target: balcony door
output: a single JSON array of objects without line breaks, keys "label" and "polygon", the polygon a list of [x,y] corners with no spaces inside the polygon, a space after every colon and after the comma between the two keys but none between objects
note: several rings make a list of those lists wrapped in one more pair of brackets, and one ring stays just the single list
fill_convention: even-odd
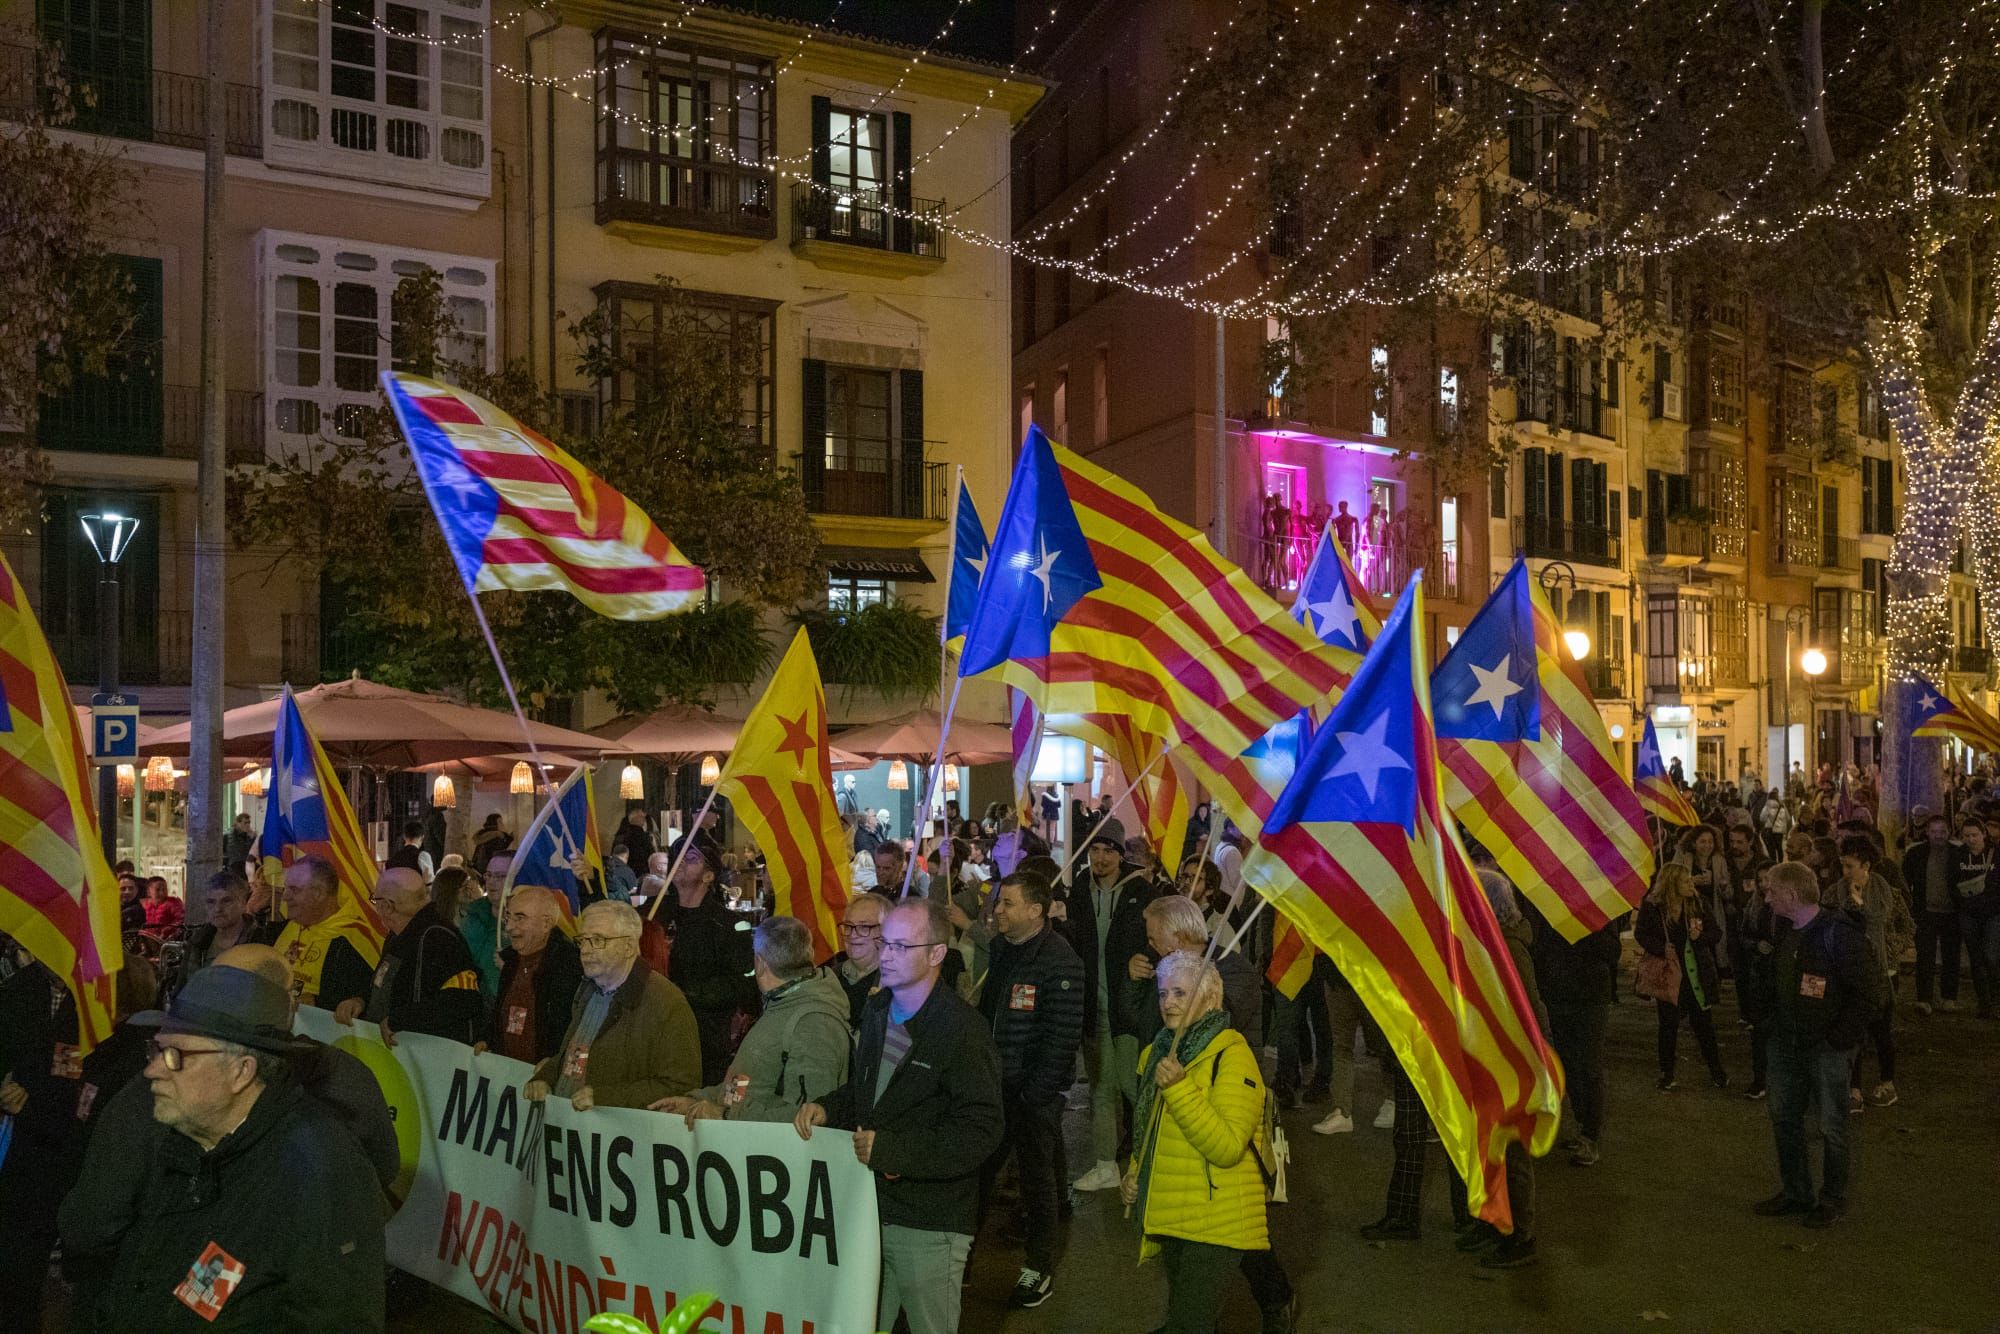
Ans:
[{"label": "balcony door", "polygon": [[830,365],[827,374],[824,462],[824,493],[828,512],[861,515],[888,515],[892,480],[892,372]]},{"label": "balcony door", "polygon": [[150,139],[152,123],[152,0],[38,0],[37,27],[41,39],[62,49],[65,70],[71,83],[75,129],[137,139]]},{"label": "balcony door", "polygon": [[164,417],[161,360],[164,321],[162,260],[113,254],[108,259],[120,269],[129,284],[132,323],[108,353],[104,374],[88,375],[73,361],[70,384],[59,394],[42,399],[37,413],[37,439],[44,449],[131,455],[159,455],[163,451]]}]

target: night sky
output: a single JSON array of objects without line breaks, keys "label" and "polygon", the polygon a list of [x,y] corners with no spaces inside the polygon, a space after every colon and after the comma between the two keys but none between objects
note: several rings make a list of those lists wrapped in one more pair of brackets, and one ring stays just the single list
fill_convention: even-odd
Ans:
[{"label": "night sky", "polygon": [[734,0],[732,7],[760,14],[803,20],[844,31],[922,47],[932,47],[941,28],[957,9],[960,13],[949,38],[935,48],[960,56],[1002,64],[1011,62],[1014,0],[970,0],[961,8],[956,0],[845,0],[836,6],[835,0]]}]

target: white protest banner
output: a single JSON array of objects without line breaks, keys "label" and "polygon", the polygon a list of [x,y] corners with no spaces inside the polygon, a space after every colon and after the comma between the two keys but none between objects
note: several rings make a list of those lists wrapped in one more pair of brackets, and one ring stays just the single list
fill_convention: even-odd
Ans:
[{"label": "white protest banner", "polygon": [[630,1313],[655,1330],[685,1295],[702,1290],[719,1294],[709,1316],[725,1334],[872,1334],[880,1270],[880,1238],[873,1175],[854,1158],[849,1133],[823,1130],[802,1142],[791,1126],[700,1121],[691,1132],[680,1117],[626,1108],[575,1111],[564,1098],[533,1104],[520,1097],[529,1066],[442,1039],[405,1033],[385,1049],[373,1024],[341,1027],[323,1010],[300,1011],[298,1030],[351,1051],[374,1071],[397,1118],[409,1193],[386,1230],[391,1263],[477,1304],[526,1334],[575,1334],[592,1314]]}]

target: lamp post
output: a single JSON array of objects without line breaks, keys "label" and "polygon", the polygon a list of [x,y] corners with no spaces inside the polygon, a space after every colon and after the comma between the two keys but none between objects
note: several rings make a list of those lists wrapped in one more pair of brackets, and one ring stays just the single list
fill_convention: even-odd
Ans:
[{"label": "lamp post", "polygon": [[[1557,560],[1546,563],[1538,575],[1538,581],[1546,594],[1551,597],[1556,586],[1565,586],[1572,599],[1579,585],[1574,569],[1567,563]],[[1580,661],[1590,654],[1591,642],[1589,634],[1583,629],[1573,626],[1563,632],[1563,640],[1572,660]],[[1564,622],[1570,622],[1570,611],[1566,600]]]},{"label": "lamp post", "polygon": [[[83,531],[99,561],[98,618],[98,686],[100,702],[109,703],[118,694],[121,605],[118,565],[139,528],[139,519],[112,512],[98,512],[79,515]],[[103,851],[107,863],[116,863],[118,802],[116,765],[98,765],[97,806]]]},{"label": "lamp post", "polygon": [[[1808,624],[1808,610],[1800,605],[1787,610],[1784,620],[1785,636],[1785,675],[1783,732],[1784,740],[1784,791],[1789,791],[1789,777],[1793,762],[1790,730],[1793,712],[1792,679],[1794,660],[1794,635]],[[1823,651],[1809,647],[1798,659],[1798,667],[1811,679],[1815,679],[1826,670],[1827,661]]]}]

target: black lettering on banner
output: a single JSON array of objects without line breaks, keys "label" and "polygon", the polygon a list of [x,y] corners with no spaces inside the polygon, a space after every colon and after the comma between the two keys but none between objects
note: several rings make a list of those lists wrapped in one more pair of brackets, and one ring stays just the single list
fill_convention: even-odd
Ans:
[{"label": "black lettering on banner", "polygon": [[829,1171],[824,1160],[815,1158],[810,1161],[803,1218],[800,1225],[799,1258],[810,1259],[814,1237],[823,1240],[826,1252],[825,1260],[829,1267],[838,1266],[838,1245]]},{"label": "black lettering on banner", "polygon": [[612,1140],[607,1156],[607,1167],[614,1188],[623,1198],[623,1203],[614,1203],[609,1214],[610,1223],[619,1227],[627,1227],[633,1222],[637,1211],[636,1191],[625,1162],[634,1152],[634,1142],[630,1137],[620,1136]]},{"label": "black lettering on banner", "polygon": [[573,1211],[592,1222],[600,1222],[602,1213],[602,1193],[600,1147],[601,1135],[595,1132],[590,1133],[588,1158],[583,1157],[583,1136],[573,1128],[567,1131],[568,1148],[567,1163],[571,1184]]},{"label": "black lettering on banner", "polygon": [[[782,1160],[766,1155],[749,1155],[745,1164],[748,1182],[748,1201],[752,1249],[765,1254],[781,1253],[790,1247],[793,1231],[793,1220],[786,1201],[789,1185],[789,1174]],[[766,1188],[767,1178],[771,1184]]]},{"label": "black lettering on banner", "polygon": [[497,1146],[504,1141],[507,1147],[502,1161],[512,1162],[515,1151],[515,1138],[519,1115],[517,1094],[512,1086],[503,1086],[497,1100],[490,1134],[486,1137],[481,1151],[487,1156],[492,1157]]},{"label": "black lettering on banner", "polygon": [[559,1193],[559,1180],[564,1170],[561,1148],[563,1132],[559,1127],[545,1126],[543,1132],[543,1164],[547,1176],[546,1197],[549,1207],[568,1213],[569,1208],[568,1200]]},{"label": "black lettering on banner", "polygon": [[686,1198],[690,1177],[688,1162],[684,1154],[672,1145],[656,1143],[653,1147],[653,1171],[659,1232],[664,1236],[676,1235],[669,1218],[669,1205],[677,1207],[679,1219],[679,1235],[691,1238],[694,1230],[691,1211]]},{"label": "black lettering on banner", "polygon": [[[475,1149],[484,1136],[489,1092],[489,1080],[483,1076],[479,1078],[476,1092],[468,1093],[469,1071],[455,1070],[435,1138],[441,1141],[448,1139],[462,1146],[470,1133]],[[454,1111],[457,1115],[455,1129],[453,1125]]]},{"label": "black lettering on banner", "polygon": [[[704,1227],[713,1243],[723,1247],[732,1245],[741,1220],[741,1204],[736,1180],[727,1159],[712,1151],[704,1151],[698,1156],[696,1165],[697,1201]],[[711,1184],[712,1179],[719,1180],[720,1199],[714,1202],[723,1206],[722,1221],[718,1223],[711,1211],[711,1195],[719,1189]]]}]

